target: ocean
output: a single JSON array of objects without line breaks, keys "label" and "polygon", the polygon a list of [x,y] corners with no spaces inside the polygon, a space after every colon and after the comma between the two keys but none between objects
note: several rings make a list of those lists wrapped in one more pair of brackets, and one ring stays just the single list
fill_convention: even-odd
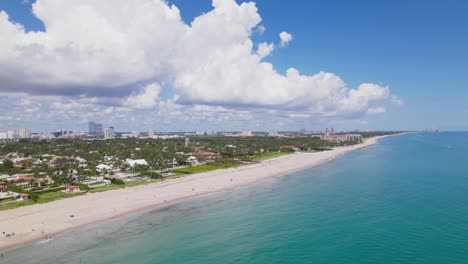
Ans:
[{"label": "ocean", "polygon": [[468,133],[415,133],[384,138],[376,145],[349,153],[321,166],[264,181],[254,185],[228,192],[219,193],[175,203],[163,208],[131,216],[108,221],[64,233],[47,242],[38,242],[7,253],[0,259],[0,263],[193,263],[201,264],[214,263],[365,263],[468,263]]}]

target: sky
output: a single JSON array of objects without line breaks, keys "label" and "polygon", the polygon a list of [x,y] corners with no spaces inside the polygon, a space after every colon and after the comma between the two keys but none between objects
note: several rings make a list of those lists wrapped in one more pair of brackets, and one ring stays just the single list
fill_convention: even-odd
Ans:
[{"label": "sky", "polygon": [[0,130],[28,128],[37,133],[61,129],[86,130],[88,121],[102,122],[104,127],[113,126],[118,131],[229,131],[247,129],[258,131],[313,130],[331,126],[339,130],[418,130],[426,128],[438,128],[442,130],[468,130],[468,15],[468,1],[376,1],[368,0],[292,1],[178,0],[35,0],[0,0]]}]

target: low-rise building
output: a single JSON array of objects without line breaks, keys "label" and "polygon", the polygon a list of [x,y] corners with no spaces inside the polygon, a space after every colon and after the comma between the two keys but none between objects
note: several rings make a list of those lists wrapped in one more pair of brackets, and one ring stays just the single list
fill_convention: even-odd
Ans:
[{"label": "low-rise building", "polygon": [[281,149],[291,150],[295,152],[299,152],[302,151],[298,148],[292,145],[283,145],[285,146],[281,146],[280,149]]},{"label": "low-rise building", "polygon": [[110,165],[102,164],[100,164],[96,166],[96,170],[100,172],[104,172],[112,170],[112,166]]},{"label": "low-rise building", "polygon": [[18,202],[19,201],[29,200],[30,198],[29,194],[25,193],[20,193],[18,198]]},{"label": "low-rise building", "polygon": [[192,166],[195,165],[199,164],[198,160],[195,156],[191,156],[186,159],[186,163]]},{"label": "low-rise building", "polygon": [[221,155],[222,154],[213,152],[205,151],[198,149],[193,152],[184,154],[184,155],[189,156],[196,156],[213,157],[220,157]]},{"label": "low-rise building", "polygon": [[19,176],[15,178],[11,178],[7,180],[12,183],[16,186],[23,188],[27,188],[31,187],[32,183],[34,182],[35,178],[30,176]]},{"label": "low-rise building", "polygon": [[79,186],[67,186],[65,189],[65,193],[69,194],[78,193],[81,191]]},{"label": "low-rise building", "polygon": [[102,185],[102,184],[106,185],[110,185],[111,183],[111,181],[106,179],[103,177],[92,177],[87,180],[82,182],[82,184],[84,184],[88,186],[95,185]]},{"label": "low-rise building", "polygon": [[148,166],[147,162],[143,159],[139,159],[135,160],[131,159],[127,159],[126,158],[125,163],[131,167],[134,167],[138,165],[147,166]]}]

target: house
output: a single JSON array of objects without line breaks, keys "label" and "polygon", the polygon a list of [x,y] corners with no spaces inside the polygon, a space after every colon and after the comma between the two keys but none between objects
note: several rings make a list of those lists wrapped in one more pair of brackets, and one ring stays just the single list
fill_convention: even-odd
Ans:
[{"label": "house", "polygon": [[32,182],[33,182],[35,178],[30,176],[18,176],[18,177],[7,180],[15,185],[22,188],[26,188],[30,187]]},{"label": "house", "polygon": [[221,156],[221,154],[219,153],[217,153],[205,151],[198,149],[193,152],[189,153],[185,153],[184,155],[186,156],[193,157],[191,156],[198,157],[204,159],[212,160],[216,158]]},{"label": "house", "polygon": [[100,164],[96,166],[96,170],[102,172],[108,171],[112,170],[112,166],[111,166],[104,164]]},{"label": "house", "polygon": [[138,165],[147,166],[148,166],[147,162],[143,159],[134,160],[132,159],[128,159],[128,157],[125,161],[125,163],[129,165],[130,167],[134,167]]},{"label": "house", "polygon": [[83,181],[82,184],[84,184],[88,186],[100,184],[109,185],[111,184],[111,181],[102,177],[90,177],[87,181]]},{"label": "house", "polygon": [[199,163],[196,157],[192,156],[190,156],[190,157],[186,159],[186,163],[192,166],[195,165],[197,165]]},{"label": "house", "polygon": [[20,201],[29,200],[30,198],[29,194],[24,193],[20,193],[19,196],[20,197],[16,200]]},{"label": "house", "polygon": [[65,189],[65,193],[70,194],[77,193],[81,191],[79,186],[67,186]]},{"label": "house", "polygon": [[21,168],[25,165],[23,163],[19,162],[14,162],[13,165],[14,168]]},{"label": "house", "polygon": [[279,148],[281,149],[287,149],[292,150],[296,147],[292,145],[284,145]]},{"label": "house", "polygon": [[284,145],[286,146],[281,146],[280,149],[294,150],[292,151],[296,152],[298,152],[302,151],[298,148],[292,145]]},{"label": "house", "polygon": [[56,167],[61,167],[70,165],[74,164],[74,160],[69,160],[61,158],[57,158],[51,161],[50,160],[50,165]]}]

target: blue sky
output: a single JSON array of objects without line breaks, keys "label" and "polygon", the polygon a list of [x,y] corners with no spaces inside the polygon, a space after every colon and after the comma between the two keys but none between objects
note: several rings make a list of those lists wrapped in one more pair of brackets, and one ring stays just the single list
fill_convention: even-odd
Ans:
[{"label": "blue sky", "polygon": [[[392,94],[405,101],[404,105],[396,105],[384,100],[374,107],[385,107],[385,112],[378,115],[363,114],[361,109],[351,117],[319,118],[315,117],[293,121],[281,121],[266,130],[306,128],[313,129],[332,125],[340,129],[422,129],[428,127],[435,127],[445,130],[468,130],[466,118],[468,111],[468,73],[468,1],[337,1],[283,1],[257,0],[256,5],[262,21],[258,24],[266,28],[263,34],[252,34],[250,38],[255,46],[262,42],[275,43],[275,49],[263,61],[270,62],[277,71],[285,76],[288,68],[293,67],[305,75],[314,75],[321,71],[333,73],[341,78],[349,89],[356,88],[363,83],[372,83],[388,87]],[[157,130],[223,130],[248,128],[259,129],[269,124],[262,123],[262,113],[245,122],[242,118],[228,119],[224,122],[210,120],[203,122],[188,123],[177,119],[163,121],[158,119],[136,124],[132,127],[124,124],[109,124],[124,130],[134,128],[144,130],[151,127]],[[18,1],[0,0],[0,9],[8,13],[10,20],[22,24],[27,31],[44,31],[44,25],[31,11],[31,4]],[[210,12],[213,8],[210,0],[187,1],[173,0],[168,2],[177,6],[184,22],[188,25],[198,16]],[[16,125],[36,127],[40,130],[46,130],[44,126],[31,120],[0,120],[0,130]],[[173,89],[171,82],[161,82],[160,100],[169,100],[181,90]],[[85,128],[85,119],[76,124],[73,118],[54,122],[54,129],[69,127],[75,129]],[[206,101],[197,97],[182,97],[182,105],[201,103],[213,106],[224,106],[217,97],[215,101]],[[226,105],[235,105],[232,111],[257,111],[256,103],[229,101]],[[285,48],[278,48],[278,34],[284,31],[290,33],[294,38]],[[137,109],[128,117],[138,121],[151,114],[154,109]],[[106,102],[99,106],[97,111],[104,111],[110,104]],[[275,124],[276,117],[268,116],[267,120]],[[42,105],[38,111],[51,111]],[[6,115],[11,107],[4,107],[2,110]],[[293,112],[297,114],[302,111],[295,108]],[[66,91],[59,96],[68,96]],[[3,100],[4,106],[10,106]],[[38,96],[33,91],[31,96]]]}]

